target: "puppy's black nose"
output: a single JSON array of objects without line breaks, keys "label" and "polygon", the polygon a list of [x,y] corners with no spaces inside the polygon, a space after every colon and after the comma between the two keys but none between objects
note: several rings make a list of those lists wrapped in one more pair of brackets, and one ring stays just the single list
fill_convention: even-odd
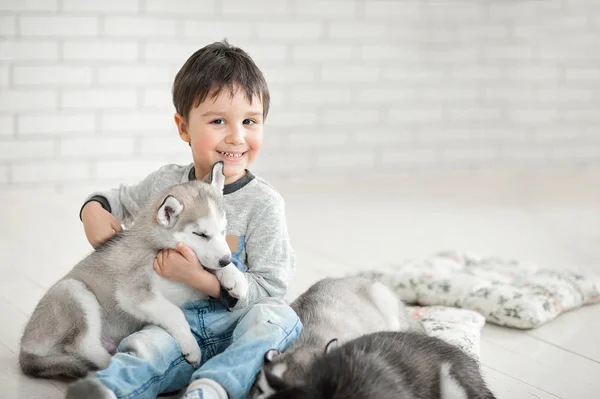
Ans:
[{"label": "puppy's black nose", "polygon": [[219,260],[219,265],[220,267],[224,267],[231,263],[231,256],[225,256]]}]

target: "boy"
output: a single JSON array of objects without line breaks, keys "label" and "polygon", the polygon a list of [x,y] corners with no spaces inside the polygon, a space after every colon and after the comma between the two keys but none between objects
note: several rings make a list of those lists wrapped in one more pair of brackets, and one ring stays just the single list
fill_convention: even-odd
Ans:
[{"label": "boy", "polygon": [[245,299],[236,300],[222,290],[216,277],[203,269],[193,251],[179,243],[177,249],[161,250],[154,263],[155,271],[166,278],[184,283],[209,295],[210,299],[184,305],[183,310],[202,351],[201,365],[196,369],[185,361],[175,340],[159,327],[149,326],[122,341],[108,368],[70,386],[66,397],[133,398],[154,398],[160,393],[177,391],[187,386],[184,398],[243,398],[247,393],[262,363],[263,354],[270,348],[286,349],[297,337],[302,329],[297,315],[281,299],[285,294],[294,266],[294,254],[289,242],[282,196],[262,179],[251,174],[246,168],[256,159],[263,140],[263,122],[268,113],[269,92],[262,73],[246,53],[224,41],[211,44],[199,50],[190,57],[176,75],[173,87],[173,99],[176,110],[175,120],[181,139],[191,147],[193,163],[187,166],[167,165],[152,173],[137,185],[120,187],[107,192],[92,194],[84,204],[80,214],[88,241],[96,247],[132,221],[141,205],[169,186],[208,175],[214,162],[223,161],[225,180],[224,194],[228,223],[227,238],[235,265],[243,271],[248,283],[248,293]]}]

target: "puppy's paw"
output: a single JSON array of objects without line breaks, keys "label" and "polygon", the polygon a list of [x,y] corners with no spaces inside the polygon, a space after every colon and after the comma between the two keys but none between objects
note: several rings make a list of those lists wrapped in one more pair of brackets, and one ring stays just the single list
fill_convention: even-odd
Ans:
[{"label": "puppy's paw", "polygon": [[180,345],[182,354],[188,363],[195,367],[200,364],[201,356],[201,351],[195,339],[191,336],[190,338],[185,340],[185,342],[181,342]]},{"label": "puppy's paw", "polygon": [[220,282],[222,287],[233,297],[239,299],[243,298],[247,295],[248,289],[248,283],[246,278],[243,273],[232,264],[231,264],[219,270],[215,273]]}]

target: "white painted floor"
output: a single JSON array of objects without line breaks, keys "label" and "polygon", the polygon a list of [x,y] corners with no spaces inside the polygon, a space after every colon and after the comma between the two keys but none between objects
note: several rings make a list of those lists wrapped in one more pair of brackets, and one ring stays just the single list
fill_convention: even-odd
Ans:
[{"label": "white painted floor", "polygon": [[[443,249],[460,249],[533,261],[548,267],[600,273],[600,169],[560,171],[449,172],[445,174],[380,177],[372,179],[303,181],[275,183],[287,200],[289,229],[297,255],[297,274],[288,298],[292,298],[318,279],[328,275],[341,275],[354,270],[366,269],[409,257],[422,257]],[[61,398],[66,385],[54,381],[34,380],[21,376],[16,363],[20,334],[29,314],[45,290],[90,250],[78,218],[79,205],[90,189],[66,189],[60,194],[42,190],[16,190],[0,193],[0,253],[2,257],[0,274],[0,398]],[[534,331],[519,331],[488,325],[483,330],[481,347],[484,375],[499,399],[539,398],[564,398],[575,399],[598,398],[600,393],[600,304],[571,312]]]}]

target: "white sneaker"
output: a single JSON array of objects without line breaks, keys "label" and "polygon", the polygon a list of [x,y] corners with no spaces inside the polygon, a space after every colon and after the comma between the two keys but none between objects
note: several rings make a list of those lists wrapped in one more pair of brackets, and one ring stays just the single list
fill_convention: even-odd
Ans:
[{"label": "white sneaker", "polygon": [[204,378],[193,381],[188,387],[185,394],[182,399],[228,399],[228,395],[225,389],[221,385],[214,381],[209,379]]}]

